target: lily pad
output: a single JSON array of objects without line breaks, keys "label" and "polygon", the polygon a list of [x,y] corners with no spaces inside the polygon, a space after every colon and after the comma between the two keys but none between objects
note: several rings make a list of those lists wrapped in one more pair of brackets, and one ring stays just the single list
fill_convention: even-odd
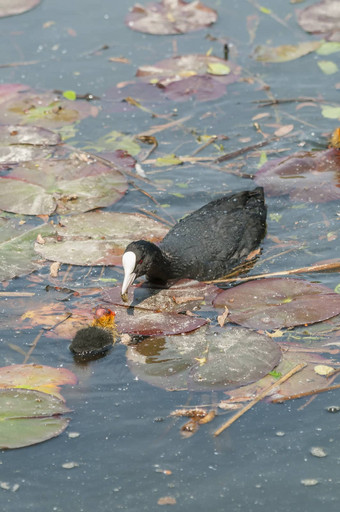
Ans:
[{"label": "lily pad", "polygon": [[39,92],[24,86],[20,86],[17,84],[5,84],[6,87],[0,88],[0,123],[7,124],[32,124],[52,128],[61,128],[68,124],[72,124],[87,117],[97,115],[98,109],[85,100],[70,101],[52,92]]},{"label": "lily pad", "polygon": [[11,164],[31,160],[40,157],[45,157],[51,154],[53,147],[61,143],[60,135],[47,129],[34,126],[8,125],[4,125],[0,127],[0,164]]},{"label": "lily pad", "polygon": [[310,53],[317,50],[321,46],[322,42],[320,41],[309,41],[307,42],[303,42],[296,45],[283,45],[276,47],[271,47],[260,45],[256,47],[253,54],[253,58],[258,61],[276,63],[285,62],[297,59]]},{"label": "lily pad", "polygon": [[127,16],[125,21],[128,27],[134,30],[152,34],[166,35],[173,34],[179,34],[197,30],[204,28],[214,23],[217,19],[217,12],[198,1],[190,2],[185,2],[182,0],[164,0],[160,3],[150,3],[145,6],[138,4],[132,7],[131,11]]},{"label": "lily pad", "polygon": [[188,333],[201,327],[207,323],[207,320],[196,316],[190,316],[182,314],[160,312],[160,313],[152,311],[148,312],[134,308],[132,313],[125,307],[116,306],[112,308],[116,314],[115,319],[118,332],[129,334],[133,336],[147,336],[170,335]]},{"label": "lily pad", "polygon": [[211,101],[219,98],[227,93],[226,85],[207,75],[197,75],[181,80],[173,82],[168,85],[164,88],[164,94],[170,99],[174,101],[186,101],[195,96],[198,101]]},{"label": "lily pad", "polygon": [[284,278],[270,278],[248,282],[221,292],[214,301],[214,307],[228,307],[229,311],[228,321],[247,327],[257,329],[270,329],[315,323],[328,319],[340,313],[340,295],[325,286],[298,279]]},{"label": "lily pad", "polygon": [[201,54],[188,54],[186,55],[178,56],[160,61],[153,65],[146,65],[138,68],[136,75],[145,81],[165,87],[171,83],[198,75],[198,76],[207,75],[226,85],[233,83],[238,80],[240,73],[240,67],[234,63],[211,55]]},{"label": "lily pad", "polygon": [[21,14],[25,12],[30,10],[40,4],[41,0],[1,0],[0,7],[0,17],[4,17]]},{"label": "lily pad", "polygon": [[7,389],[5,390],[0,390],[0,420],[1,424],[0,441],[0,449],[11,449],[24,447],[42,442],[57,436],[64,431],[70,420],[59,415],[69,412],[63,401],[51,395],[34,390],[14,389]]},{"label": "lily pad", "polygon": [[[274,389],[272,393],[266,397],[267,401],[283,398],[288,398],[294,395],[313,392],[312,391],[327,387],[329,383],[326,378],[316,373],[314,369],[317,365],[322,365],[330,364],[333,362],[312,350],[309,352],[307,347],[305,353],[301,345],[284,343],[282,345],[282,358],[275,370],[278,375],[284,375],[298,364],[302,363],[306,364],[305,368],[291,377],[278,388]],[[267,375],[259,381],[240,388],[229,391],[230,400],[223,401],[223,408],[226,404],[235,402],[248,401],[275,382],[275,377],[271,375]]]},{"label": "lily pad", "polygon": [[[155,287],[148,283],[139,286],[133,285],[129,287],[128,294],[128,304],[135,306],[138,305],[138,309],[143,309],[155,311],[175,312],[177,313],[195,309],[203,305],[212,304],[212,300],[216,297],[220,290],[215,286],[188,279],[183,279],[172,285],[170,288],[162,289]],[[121,298],[121,286],[104,290],[102,296],[103,300],[109,303],[122,306],[126,305]]]},{"label": "lily pad", "polygon": [[168,232],[168,228],[162,224],[142,214],[136,214],[95,211],[63,218],[57,228],[57,233],[54,237],[46,239],[44,244],[35,244],[36,252],[47,259],[64,263],[79,265],[120,265],[122,255],[127,245],[132,241],[141,238],[154,242],[160,241]]},{"label": "lily pad", "polygon": [[59,392],[61,385],[73,385],[77,383],[77,378],[75,374],[64,368],[56,368],[44,365],[30,364],[18,364],[4,367],[0,367],[0,389],[11,388],[32,389],[53,395],[63,401],[63,398]]},{"label": "lily pad", "polygon": [[255,182],[264,187],[266,195],[273,196],[288,194],[292,200],[307,202],[323,202],[340,199],[340,151],[336,149],[329,149],[324,151],[296,153],[290,156],[269,161],[262,166],[255,176]]},{"label": "lily pad", "polygon": [[281,348],[267,336],[250,330],[239,327],[216,329],[210,327],[201,329],[192,334],[180,336],[149,338],[137,344],[129,347],[127,353],[128,362],[131,370],[138,378],[146,381],[153,385],[173,390],[188,389],[208,390],[213,389],[225,389],[240,386],[259,379],[268,373],[279,363],[281,356]]},{"label": "lily pad", "polygon": [[21,224],[19,219],[9,219],[4,217],[0,217],[0,281],[6,280],[21,276],[37,270],[42,265],[36,260],[38,259],[33,246],[38,235],[45,236],[50,235],[54,232],[54,228],[49,224],[43,224],[33,227],[29,224]]},{"label": "lily pad", "polygon": [[314,4],[300,11],[298,15],[298,21],[301,27],[306,31],[312,33],[320,34],[330,40],[336,41],[340,41],[340,5],[338,0],[325,0]]},{"label": "lily pad", "polygon": [[9,171],[5,176],[0,176],[0,208],[9,212],[31,215],[51,214],[55,212],[60,213],[66,213],[83,212],[100,207],[108,206],[116,202],[123,196],[127,189],[127,180],[119,171],[112,166],[93,160],[85,162],[76,158],[71,158],[66,160],[36,160],[20,164]]}]

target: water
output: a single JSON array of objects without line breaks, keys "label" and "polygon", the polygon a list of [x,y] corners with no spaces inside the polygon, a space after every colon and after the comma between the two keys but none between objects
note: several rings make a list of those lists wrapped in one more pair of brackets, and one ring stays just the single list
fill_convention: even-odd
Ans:
[{"label": "water", "polygon": [[[170,392],[153,387],[135,378],[127,366],[124,346],[118,345],[104,358],[82,366],[76,366],[68,349],[69,340],[43,335],[28,362],[69,368],[78,375],[79,382],[74,388],[64,387],[63,393],[72,411],[70,425],[62,435],[45,443],[0,454],[0,481],[8,483],[9,489],[0,488],[0,503],[2,512],[41,511],[66,511],[158,510],[158,499],[169,496],[177,501],[171,509],[200,512],[211,508],[217,511],[319,511],[322,505],[330,512],[339,510],[340,415],[328,413],[327,406],[340,404],[339,391],[318,395],[306,408],[299,410],[304,401],[296,400],[279,405],[260,403],[216,439],[212,434],[227,416],[221,416],[188,439],[182,439],[179,430],[184,421],[168,418],[171,411],[182,406],[214,403],[226,396],[221,393]],[[176,37],[148,36],[129,31],[122,22],[131,2],[77,0],[73,2],[45,0],[38,8],[20,16],[0,19],[1,63],[38,60],[35,65],[0,68],[0,83],[18,82],[46,89],[73,89],[82,94],[88,92],[100,96],[116,83],[133,80],[136,67],[170,57],[176,43],[179,54],[190,52],[206,53],[211,47],[215,55],[222,56],[225,39],[230,43],[231,56],[243,67],[243,75],[252,79],[228,86],[228,94],[218,100],[205,103],[190,102],[149,107],[165,115],[177,107],[177,117],[192,116],[183,126],[156,134],[159,148],[154,157],[172,153],[189,156],[198,146],[191,132],[228,135],[230,139],[223,142],[225,153],[243,146],[241,139],[249,137],[251,145],[263,139],[253,126],[252,117],[261,112],[268,112],[267,126],[261,121],[262,130],[272,133],[275,125],[294,123],[296,135],[269,146],[268,157],[289,154],[299,150],[299,143],[306,141],[305,150],[327,145],[325,135],[337,126],[338,121],[324,119],[317,104],[297,110],[295,103],[261,109],[254,101],[267,98],[262,86],[267,83],[276,97],[318,96],[321,91],[328,103],[337,102],[336,78],[320,73],[315,54],[281,65],[263,65],[248,58],[252,48],[246,26],[247,16],[258,16],[260,24],[256,34],[256,44],[289,44],[309,39],[289,18],[288,29],[245,1],[208,2],[219,12],[219,22],[207,30]],[[330,231],[338,233],[335,203],[299,207],[283,198],[268,198],[268,235],[296,243],[306,241],[307,251],[301,248],[269,260],[275,252],[269,236],[264,240],[261,261],[253,272],[269,272],[302,266],[337,257],[338,241],[326,241],[325,234]],[[156,169],[151,165],[142,165],[148,176],[164,186],[164,192],[143,184],[143,188],[169,207],[162,211],[134,188],[113,208],[118,211],[134,211],[144,208],[177,218],[224,193],[253,187],[252,181],[231,173],[228,161],[224,172],[208,163]],[[153,118],[138,109],[114,112],[105,109],[97,118],[83,121],[75,138],[70,143],[81,147],[115,129],[134,135],[166,121]],[[2,298],[1,365],[22,363],[23,356],[10,348],[9,342],[27,350],[40,329],[19,330],[19,316],[34,305],[34,301]],[[44,269],[26,278],[12,280],[4,291],[34,290],[41,304],[51,301],[44,289],[49,282],[48,271]],[[98,285],[99,270],[73,269],[66,286],[77,287]],[[232,163],[231,169],[251,174],[256,172],[261,153],[255,151]],[[295,6],[272,0],[268,6],[282,19],[294,14]],[[333,288],[340,282],[336,273],[301,276]],[[310,454],[312,446],[320,446],[329,454],[320,459]],[[121,273],[106,268],[103,277],[121,279]],[[110,56],[124,56],[131,64],[108,62]],[[300,482],[306,479],[316,479],[318,485],[306,486]],[[97,56],[93,52],[105,44],[111,47]],[[77,463],[73,469],[64,469],[63,463]],[[90,300],[93,308],[98,303],[95,297]],[[206,38],[207,33],[218,39],[212,41]],[[60,274],[59,283],[65,274],[66,265]],[[210,147],[205,154],[215,154]],[[68,437],[74,431],[79,437]]]}]

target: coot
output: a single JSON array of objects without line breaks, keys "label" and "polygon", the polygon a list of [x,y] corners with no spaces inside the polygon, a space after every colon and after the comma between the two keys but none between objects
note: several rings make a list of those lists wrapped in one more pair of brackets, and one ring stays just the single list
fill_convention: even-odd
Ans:
[{"label": "coot", "polygon": [[256,249],[265,234],[266,224],[266,209],[263,188],[258,187],[251,191],[245,191],[220,198],[209,203],[182,219],[171,229],[158,246],[150,242],[143,240],[130,243],[123,254],[124,279],[122,287],[122,296],[126,296],[128,288],[136,278],[145,274],[151,282],[165,282],[172,279],[189,278],[200,280],[211,280],[224,276],[245,260],[249,253]]}]

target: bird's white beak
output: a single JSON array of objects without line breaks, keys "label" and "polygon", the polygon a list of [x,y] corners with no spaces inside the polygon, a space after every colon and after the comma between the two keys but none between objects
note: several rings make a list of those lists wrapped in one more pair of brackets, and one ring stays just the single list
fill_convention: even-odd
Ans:
[{"label": "bird's white beak", "polygon": [[124,278],[122,286],[121,294],[122,296],[126,294],[129,287],[132,284],[136,277],[136,274],[132,271],[134,271],[136,264],[136,255],[131,251],[125,252],[122,258],[122,262],[124,270]]}]

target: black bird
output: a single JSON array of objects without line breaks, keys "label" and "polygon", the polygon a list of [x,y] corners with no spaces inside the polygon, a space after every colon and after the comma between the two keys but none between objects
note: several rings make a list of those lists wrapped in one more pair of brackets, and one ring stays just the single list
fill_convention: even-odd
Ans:
[{"label": "black bird", "polygon": [[189,278],[200,280],[211,280],[224,276],[245,260],[252,251],[257,248],[265,234],[266,226],[266,210],[263,188],[258,187],[251,191],[245,191],[220,198],[209,203],[182,219],[171,229],[158,246],[150,242],[143,240],[130,243],[125,250],[122,260],[125,275],[122,287],[122,296],[126,298],[126,292],[135,279],[145,274],[151,282],[165,282],[172,279]]}]

